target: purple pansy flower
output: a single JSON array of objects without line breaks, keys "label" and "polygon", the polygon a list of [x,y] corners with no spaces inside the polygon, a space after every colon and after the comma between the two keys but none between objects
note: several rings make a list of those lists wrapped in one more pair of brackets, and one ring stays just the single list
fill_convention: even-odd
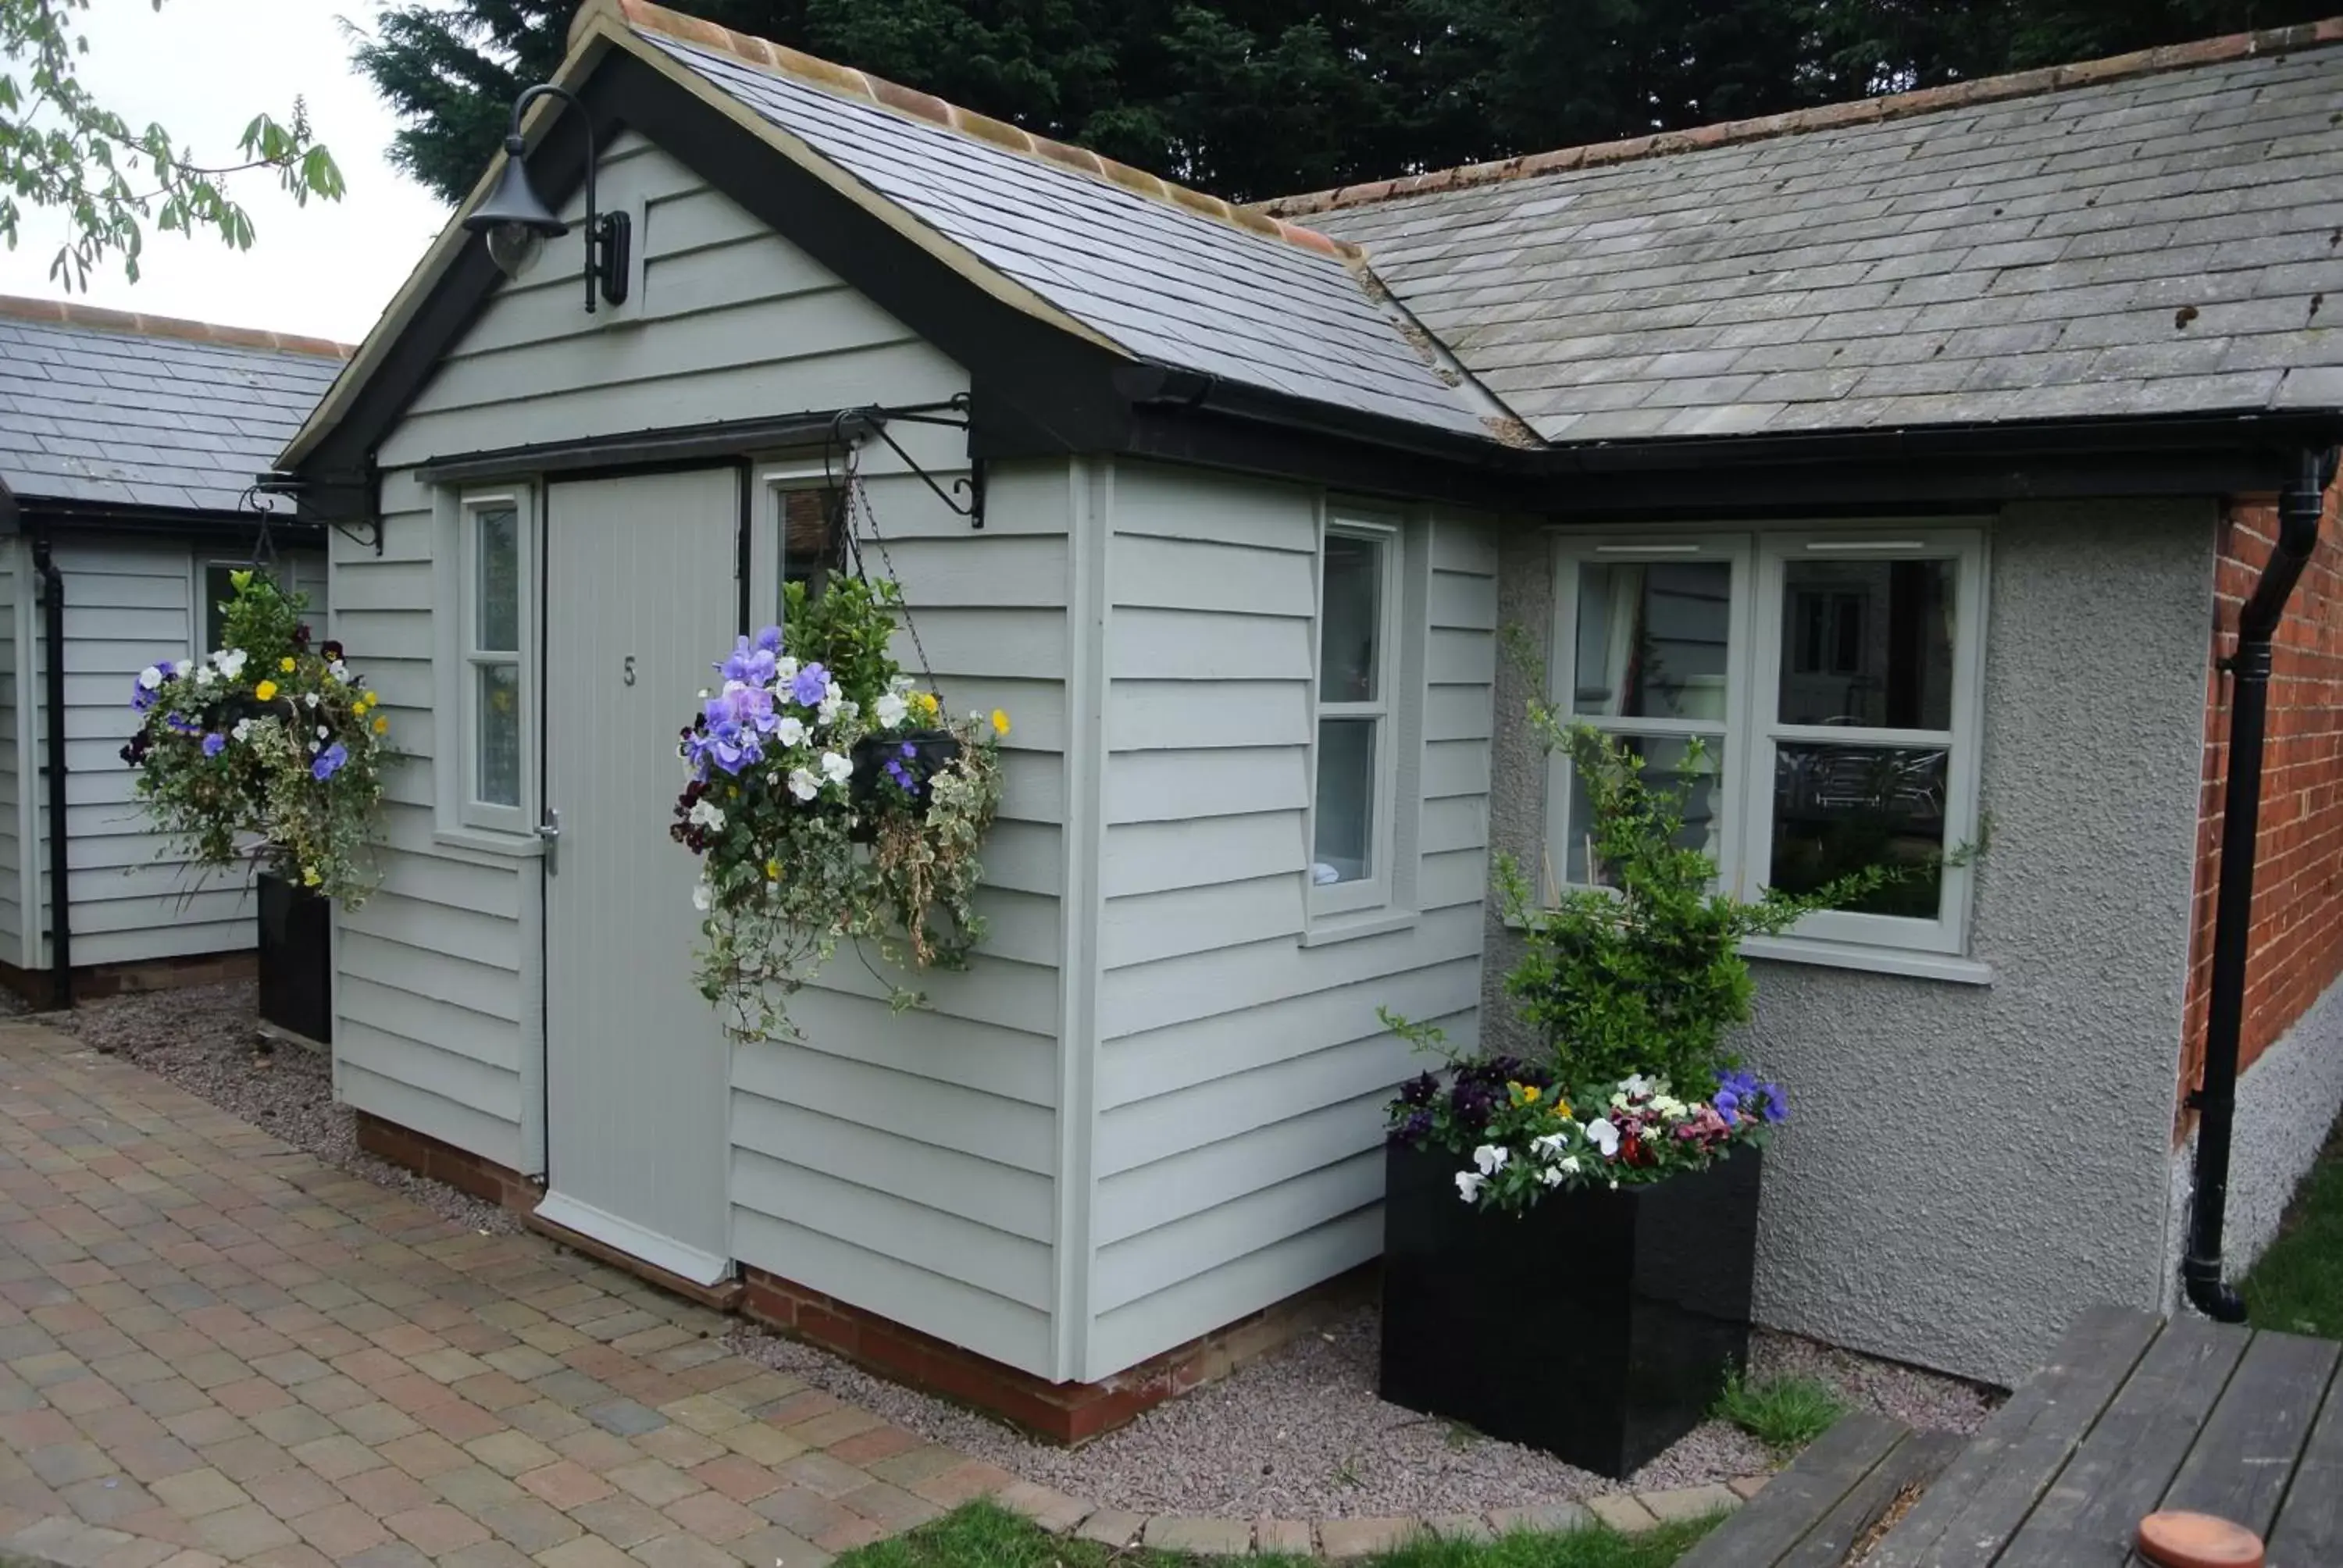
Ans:
[{"label": "purple pansy flower", "polygon": [[757,633],[754,642],[755,648],[778,655],[782,646],[782,630],[778,625],[767,625]]},{"label": "purple pansy flower", "polygon": [[733,653],[715,668],[727,680],[759,685],[769,685],[775,674],[776,656],[771,648],[753,646],[748,637],[739,637]]},{"label": "purple pansy flower", "polygon": [[790,696],[799,705],[810,708],[817,706],[827,698],[829,677],[827,670],[818,662],[810,662],[802,667],[790,684]]},{"label": "purple pansy flower", "polygon": [[734,719],[728,718],[709,723],[705,733],[695,737],[690,743],[693,762],[704,772],[710,765],[734,776],[762,758],[762,749],[754,732]]},{"label": "purple pansy flower", "polygon": [[347,747],[337,741],[317,756],[312,765],[313,777],[320,781],[330,779],[348,760]]},{"label": "purple pansy flower", "polygon": [[207,758],[216,758],[226,746],[226,738],[219,733],[214,732],[205,735],[202,744],[203,754]]}]

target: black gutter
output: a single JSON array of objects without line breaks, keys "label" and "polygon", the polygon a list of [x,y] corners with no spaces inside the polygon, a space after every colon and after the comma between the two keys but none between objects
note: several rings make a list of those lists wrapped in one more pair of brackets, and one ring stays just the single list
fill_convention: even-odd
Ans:
[{"label": "black gutter", "polygon": [[33,560],[42,584],[47,836],[53,1008],[73,1007],[70,891],[68,871],[69,833],[65,719],[64,592],[62,575],[54,562],[48,538],[45,533],[33,540]]},{"label": "black gutter", "polygon": [[2199,1111],[2189,1242],[2180,1271],[2188,1299],[2200,1311],[2220,1322],[2242,1322],[2247,1314],[2241,1296],[2222,1279],[2222,1250],[2241,1030],[2246,993],[2272,643],[2296,585],[2318,544],[2324,493],[2336,476],[2338,453],[2332,448],[2301,453],[2297,477],[2278,497],[2278,537],[2254,589],[2239,613],[2235,650],[2221,666],[2232,678],[2228,749],[2205,1057],[2199,1088],[2188,1102]]}]

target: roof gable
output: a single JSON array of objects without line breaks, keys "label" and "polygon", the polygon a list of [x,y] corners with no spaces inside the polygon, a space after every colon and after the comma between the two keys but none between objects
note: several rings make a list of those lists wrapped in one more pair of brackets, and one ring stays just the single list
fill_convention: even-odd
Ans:
[{"label": "roof gable", "polygon": [[230,512],[311,409],[340,368],[346,347],[318,340],[102,310],[70,303],[0,298],[0,483],[20,500]]},{"label": "roof gable", "polygon": [[1382,279],[1470,370],[1544,437],[1554,443],[2343,407],[2343,22],[1863,104],[1275,202],[1363,246]]},{"label": "roof gable", "polygon": [[[612,61],[684,90],[694,108],[749,132],[790,169],[810,176],[989,299],[1113,359],[1229,381],[1355,415],[1479,441],[1519,434],[1498,403],[1478,391],[1332,241],[959,111],[887,85],[884,103],[868,78],[636,0],[587,0],[572,27],[570,53],[556,80],[584,92]],[[420,379],[414,357],[441,352],[494,281],[467,253],[459,216],[441,235],[318,410],[283,452],[287,466],[306,464],[363,402],[367,431],[333,442],[344,457],[368,447]],[[570,134],[544,101],[525,127],[533,144]],[[906,323],[949,349],[935,321],[896,307]],[[851,257],[830,260],[850,285],[864,286]],[[432,344],[402,343],[417,322],[429,322]],[[484,174],[474,200],[501,169],[501,156]],[[408,362],[397,377],[382,377],[394,356]],[[820,71],[776,69],[784,59]]]}]

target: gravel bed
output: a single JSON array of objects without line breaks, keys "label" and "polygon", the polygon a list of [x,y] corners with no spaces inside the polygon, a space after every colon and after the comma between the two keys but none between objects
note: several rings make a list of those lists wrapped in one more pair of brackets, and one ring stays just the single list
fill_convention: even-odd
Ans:
[{"label": "gravel bed", "polygon": [[[1127,1426],[1074,1452],[1031,1441],[990,1420],[875,1377],[817,1348],[743,1326],[727,1342],[749,1358],[799,1376],[914,1432],[1102,1506],[1219,1517],[1430,1515],[1574,1499],[1608,1492],[1664,1490],[1769,1472],[1778,1466],[1763,1445],[1725,1422],[1706,1422],[1624,1483],[1601,1478],[1533,1450],[1496,1441],[1383,1402],[1373,1394],[1379,1317],[1369,1306],[1212,1385],[1151,1411]],[[1833,1382],[1852,1402],[1920,1425],[1970,1432],[1998,1400],[1998,1393],[1943,1376],[1764,1332],[1752,1347],[1755,1374],[1797,1373]]]},{"label": "gravel bed", "polygon": [[358,1151],[351,1112],[332,1100],[330,1057],[297,1043],[273,1043],[259,1033],[252,981],[120,995],[85,1002],[73,1010],[35,1015],[38,1021],[78,1038],[100,1051],[120,1056],[328,1163],[401,1192],[437,1214],[482,1232],[510,1232],[521,1229],[514,1214]]},{"label": "gravel bed", "polygon": [[[741,1324],[725,1342],[756,1362],[796,1374],[897,1424],[1102,1506],[1219,1517],[1434,1515],[1566,1500],[1624,1490],[1661,1490],[1768,1472],[1776,1465],[1763,1445],[1724,1422],[1705,1422],[1624,1484],[1382,1401],[1373,1394],[1379,1317],[1366,1306],[1212,1385],[1155,1410],[1075,1452],[1031,1441],[995,1421],[870,1374],[822,1350]],[[332,1101],[328,1058],[296,1044],[272,1044],[260,1035],[249,982],[107,998],[38,1020],[143,1067],[331,1164],[405,1193],[427,1209],[482,1232],[518,1230],[513,1214],[357,1151],[350,1112]],[[1835,1385],[1851,1402],[1922,1426],[1971,1433],[1999,1400],[1997,1391],[1789,1336],[1760,1332],[1752,1345],[1753,1375],[1811,1375]]]}]

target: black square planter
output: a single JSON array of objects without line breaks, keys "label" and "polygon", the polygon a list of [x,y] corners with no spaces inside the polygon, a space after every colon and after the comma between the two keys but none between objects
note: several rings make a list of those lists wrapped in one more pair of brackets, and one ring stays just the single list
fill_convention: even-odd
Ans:
[{"label": "black square planter", "polygon": [[1523,1214],[1483,1211],[1459,1200],[1453,1178],[1468,1163],[1459,1156],[1391,1145],[1387,1151],[1380,1394],[1395,1404],[1465,1423],[1487,1435],[1538,1448],[1597,1474],[1624,1479],[1705,1419],[1729,1371],[1745,1362],[1762,1164],[1756,1149],[1744,1149],[1707,1170],[1644,1186],[1554,1193]]},{"label": "black square planter", "polygon": [[258,876],[257,998],[259,1017],[266,1022],[324,1045],[332,1042],[330,901],[284,878],[265,871]]}]

